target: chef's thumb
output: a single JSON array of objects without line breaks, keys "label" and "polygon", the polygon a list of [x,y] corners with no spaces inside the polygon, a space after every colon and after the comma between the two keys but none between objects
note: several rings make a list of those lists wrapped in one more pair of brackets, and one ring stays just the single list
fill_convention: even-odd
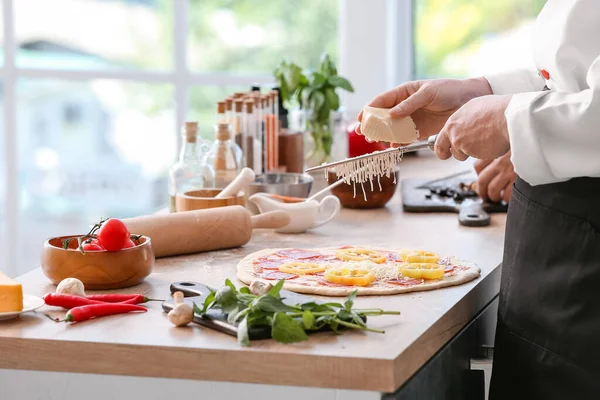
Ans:
[{"label": "chef's thumb", "polygon": [[407,117],[419,109],[429,104],[430,102],[429,96],[425,90],[420,89],[416,92],[390,110],[390,114],[392,118],[398,118]]}]

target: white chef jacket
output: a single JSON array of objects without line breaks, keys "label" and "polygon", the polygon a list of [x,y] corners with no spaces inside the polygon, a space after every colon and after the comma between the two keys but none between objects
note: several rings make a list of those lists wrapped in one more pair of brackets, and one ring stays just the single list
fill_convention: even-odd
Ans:
[{"label": "white chef jacket", "polygon": [[[537,18],[533,34],[533,57],[537,70],[522,70],[487,76],[494,94],[514,94],[505,112],[515,172],[530,185],[545,184],[564,181],[577,177],[600,177],[600,0],[549,0]],[[550,90],[543,91],[545,84]]]}]

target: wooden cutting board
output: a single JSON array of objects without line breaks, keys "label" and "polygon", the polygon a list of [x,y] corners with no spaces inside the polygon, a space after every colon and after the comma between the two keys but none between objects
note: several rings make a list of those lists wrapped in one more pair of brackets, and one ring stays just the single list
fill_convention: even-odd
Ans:
[{"label": "wooden cutting board", "polygon": [[[421,179],[407,179],[401,181],[401,187],[403,210],[407,212],[421,213],[444,212],[458,213],[458,219],[460,224],[464,226],[488,226],[491,222],[490,213],[498,213],[507,211],[507,205],[503,203],[496,203],[484,202],[479,196],[473,197],[466,197],[462,201],[458,201],[453,198],[433,193],[430,189],[420,187],[426,184],[429,180]],[[453,179],[437,182],[433,186],[442,190],[447,189],[454,190],[458,190],[460,183],[466,183],[474,180],[467,177],[458,177]]]}]

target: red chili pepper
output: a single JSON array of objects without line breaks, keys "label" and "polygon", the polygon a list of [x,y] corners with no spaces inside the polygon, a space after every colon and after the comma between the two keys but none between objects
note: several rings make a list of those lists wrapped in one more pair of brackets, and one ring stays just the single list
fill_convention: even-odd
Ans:
[{"label": "red chili pepper", "polygon": [[164,301],[162,300],[149,298],[144,296],[140,294],[99,294],[95,295],[87,295],[87,299],[110,303],[138,304],[147,302],[152,301]]},{"label": "red chili pepper", "polygon": [[98,304],[105,304],[104,302],[91,299],[84,297],[66,294],[60,293],[49,293],[43,297],[44,301],[47,305],[54,306],[62,307],[67,309],[71,309],[75,307]]},{"label": "red chili pepper", "polygon": [[95,318],[106,316],[138,311],[145,312],[148,310],[144,307],[130,304],[108,303],[102,304],[95,304],[77,307],[72,309],[67,312],[65,319],[61,320],[55,320],[55,322],[80,322]]}]

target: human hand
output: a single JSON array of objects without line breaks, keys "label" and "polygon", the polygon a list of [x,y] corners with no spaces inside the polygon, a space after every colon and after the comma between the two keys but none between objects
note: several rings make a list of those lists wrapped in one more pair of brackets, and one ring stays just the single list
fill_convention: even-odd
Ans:
[{"label": "human hand", "polygon": [[514,167],[511,161],[511,151],[498,158],[493,160],[477,160],[474,165],[478,177],[476,190],[479,195],[484,201],[489,200],[495,202],[499,202],[503,200],[508,203],[510,199],[512,191],[512,185],[516,180],[517,176],[514,171]]},{"label": "human hand", "polygon": [[470,156],[480,159],[495,159],[505,154],[510,148],[510,144],[506,119],[504,114],[512,95],[489,95],[472,99],[451,115],[437,137],[435,147],[435,151],[440,159],[445,160],[452,156],[459,161],[464,161]]},{"label": "human hand", "polygon": [[[453,113],[470,100],[476,97],[492,94],[492,90],[487,80],[483,77],[462,80],[454,79],[443,79],[412,81],[403,84],[391,90],[377,96],[367,105],[382,108],[391,108],[390,115],[394,118],[401,118],[411,116],[419,132],[419,138],[423,139],[439,132]],[[362,134],[359,124],[356,130],[357,134]],[[358,116],[358,120],[362,121],[362,111]]]}]

